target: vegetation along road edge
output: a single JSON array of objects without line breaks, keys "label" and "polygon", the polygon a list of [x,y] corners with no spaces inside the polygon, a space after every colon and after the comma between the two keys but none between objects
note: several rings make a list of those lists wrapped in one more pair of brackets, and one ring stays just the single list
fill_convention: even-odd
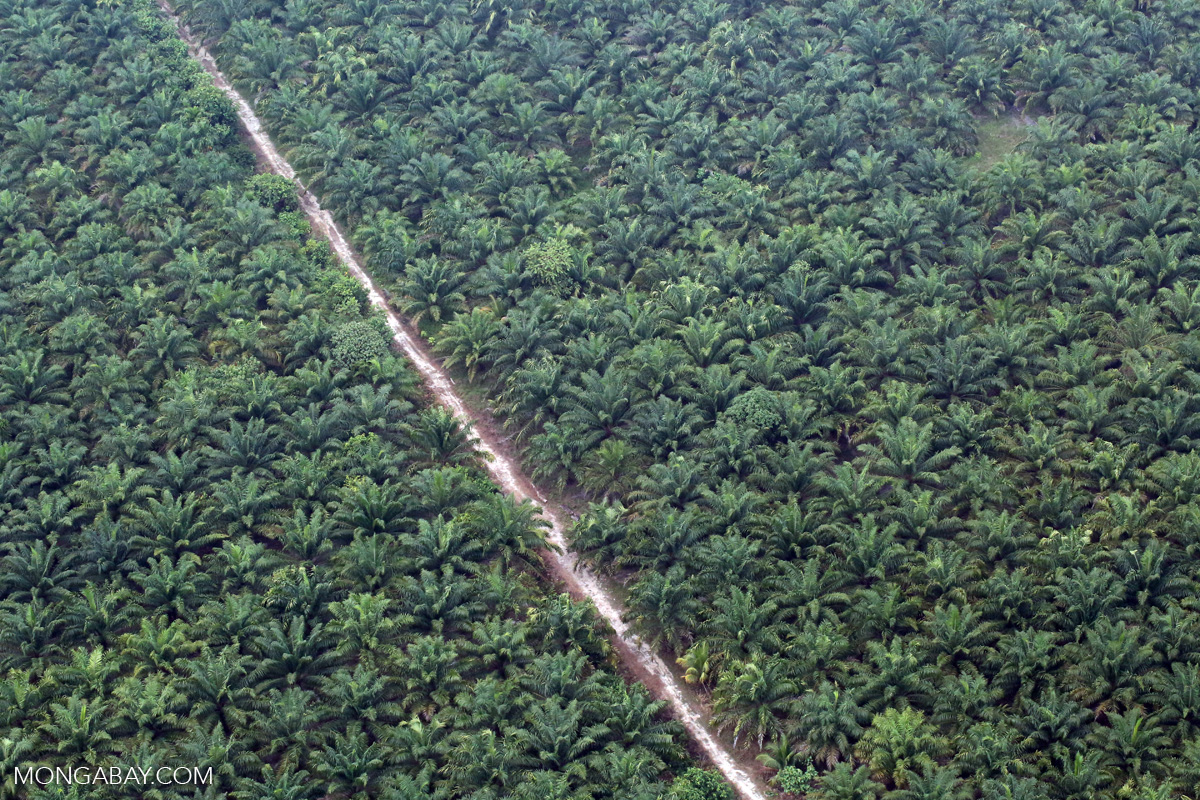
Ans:
[{"label": "vegetation along road edge", "polygon": [[162,0],[158,3],[176,27],[191,54],[232,101],[257,157],[266,168],[297,183],[302,209],[316,232],[327,239],[336,255],[368,293],[370,302],[384,313],[396,342],[418,371],[436,401],[451,411],[461,422],[474,426],[475,446],[486,455],[488,472],[502,489],[519,498],[537,502],[550,525],[548,541],[558,549],[547,551],[547,560],[556,575],[572,593],[590,599],[613,630],[617,652],[625,666],[639,676],[654,696],[667,701],[675,717],[683,724],[697,746],[745,800],[765,800],[767,794],[759,779],[709,730],[705,714],[692,699],[663,659],[631,632],[622,618],[621,604],[594,573],[579,563],[576,555],[567,547],[561,509],[556,510],[499,445],[455,390],[452,379],[430,355],[423,343],[391,308],[369,274],[363,268],[333,218],[299,180],[293,168],[274,146],[251,107],[219,70],[214,59],[181,22],[168,3]]}]

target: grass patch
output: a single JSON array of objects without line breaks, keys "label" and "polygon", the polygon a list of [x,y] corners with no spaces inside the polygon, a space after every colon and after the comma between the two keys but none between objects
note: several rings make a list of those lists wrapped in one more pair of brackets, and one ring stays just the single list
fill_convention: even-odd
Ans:
[{"label": "grass patch", "polygon": [[1031,119],[1015,112],[1003,114],[997,117],[988,117],[979,121],[977,125],[978,146],[976,155],[971,158],[971,163],[981,170],[986,170],[1014,151],[1019,144],[1027,140]]}]

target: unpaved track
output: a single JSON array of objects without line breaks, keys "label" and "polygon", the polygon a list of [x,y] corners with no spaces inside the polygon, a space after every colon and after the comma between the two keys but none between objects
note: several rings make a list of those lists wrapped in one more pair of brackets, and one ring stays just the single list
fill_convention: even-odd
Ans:
[{"label": "unpaved track", "polygon": [[212,56],[180,21],[166,0],[157,0],[162,9],[175,24],[190,53],[212,77],[216,86],[235,103],[239,117],[259,159],[268,169],[293,181],[298,186],[301,206],[314,230],[327,238],[338,257],[368,293],[371,303],[385,313],[396,342],[419,372],[433,396],[464,423],[472,425],[477,447],[487,458],[486,466],[496,484],[515,497],[535,501],[551,527],[547,538],[560,552],[546,551],[547,562],[573,595],[589,598],[614,631],[616,650],[626,667],[641,679],[654,696],[667,701],[676,719],[683,724],[699,749],[738,791],[744,800],[766,800],[768,793],[752,771],[742,766],[734,755],[710,732],[703,713],[662,658],[631,632],[622,617],[622,606],[599,578],[568,548],[564,533],[563,510],[549,502],[493,437],[494,426],[484,424],[455,391],[452,379],[430,355],[424,343],[391,308],[358,259],[329,212],[322,209],[316,197],[307,190],[285,158],[278,152],[250,105],[222,74]]}]

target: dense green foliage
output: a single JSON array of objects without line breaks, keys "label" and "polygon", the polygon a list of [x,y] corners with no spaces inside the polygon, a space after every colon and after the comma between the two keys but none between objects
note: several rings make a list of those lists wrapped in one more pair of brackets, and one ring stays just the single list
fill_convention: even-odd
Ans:
[{"label": "dense green foliage", "polygon": [[776,785],[785,793],[800,795],[805,795],[813,789],[817,782],[817,773],[814,765],[810,764],[803,770],[796,766],[786,766],[779,770],[776,776]]},{"label": "dense green foliage", "polygon": [[[1200,239],[1196,239],[1200,16],[1192,2],[1022,0],[715,2],[711,0],[515,2],[347,0],[189,0],[191,16],[323,199],[346,220],[377,274],[391,277],[449,360],[486,384],[498,411],[522,437],[534,476],[604,499],[575,526],[576,545],[628,583],[632,615],[711,694],[717,722],[743,739],[805,749],[823,771],[821,797],[1154,797],[1192,791],[1200,778],[1195,689],[1200,680],[1195,551],[1200,544],[1200,347]],[[548,274],[545,244],[571,225],[570,251]],[[1015,153],[982,141],[976,132],[1002,127],[1024,140]]]},{"label": "dense green foliage", "polygon": [[713,771],[696,768],[691,768],[679,776],[672,786],[673,800],[736,800],[732,788],[725,783],[719,774]]},{"label": "dense green foliage", "polygon": [[[233,135],[230,104],[188,59],[173,30],[147,4],[16,1],[0,12],[0,622],[0,798],[379,799],[653,800],[666,793],[665,773],[685,768],[678,728],[641,686],[628,687],[608,666],[608,645],[589,606],[542,593],[538,580],[542,530],[533,508],[498,494],[470,448],[470,435],[447,412],[423,407],[415,375],[391,352],[359,289],[288,213],[288,185],[250,175],[251,156]],[[208,786],[14,786],[15,766],[211,767],[216,782]]]},{"label": "dense green foliage", "polygon": [[272,173],[261,173],[253,176],[245,182],[248,194],[261,204],[278,212],[294,212],[298,210],[299,204],[296,188],[293,182],[282,176]]}]

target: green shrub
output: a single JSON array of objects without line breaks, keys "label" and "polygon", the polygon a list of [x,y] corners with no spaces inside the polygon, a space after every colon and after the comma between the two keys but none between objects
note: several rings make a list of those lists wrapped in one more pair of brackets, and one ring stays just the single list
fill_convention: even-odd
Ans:
[{"label": "green shrub", "polygon": [[337,267],[320,269],[312,285],[313,291],[321,297],[322,305],[330,309],[335,315],[354,318],[361,314],[368,300],[367,292],[353,277],[343,270]]},{"label": "green shrub", "polygon": [[246,189],[253,198],[265,207],[271,208],[277,212],[296,212],[299,207],[298,193],[295,184],[283,176],[272,173],[261,173],[253,176],[246,183]]},{"label": "green shrub", "polygon": [[557,238],[548,241],[535,243],[529,246],[523,254],[523,261],[526,271],[539,286],[560,287],[567,281],[573,262],[570,245],[565,241]]},{"label": "green shrub", "polygon": [[311,232],[311,227],[306,218],[302,213],[294,211],[285,211],[278,214],[278,221],[288,229],[290,237],[296,241],[301,242],[305,240]]},{"label": "green shrub", "polygon": [[691,768],[675,779],[672,785],[672,795],[675,800],[735,800],[735,795],[733,789],[716,771]]},{"label": "green shrub", "polygon": [[220,90],[210,83],[199,85],[187,92],[185,98],[188,105],[196,110],[200,117],[215,127],[223,126],[231,131],[236,129],[238,122],[236,109],[232,101]]},{"label": "green shrub", "polygon": [[817,772],[811,764],[804,769],[794,766],[786,766],[777,773],[775,781],[780,790],[786,793],[804,795],[811,791],[816,784]]},{"label": "green shrub", "polygon": [[327,240],[314,238],[308,240],[301,249],[301,253],[310,264],[319,269],[326,269],[346,274],[338,268],[338,262]]},{"label": "green shrub", "polygon": [[739,395],[733,400],[722,416],[722,420],[734,423],[739,429],[750,430],[769,438],[776,433],[783,420],[779,395],[762,387],[756,387]]},{"label": "green shrub", "polygon": [[179,391],[186,392],[188,385],[197,392],[208,395],[219,403],[226,403],[243,396],[249,391],[255,377],[262,374],[262,363],[252,357],[244,357],[234,363],[215,363],[210,366],[197,365],[177,374],[175,379],[167,383],[167,387],[176,386]]},{"label": "green shrub", "polygon": [[378,317],[366,320],[355,321],[343,325],[334,331],[332,338],[333,348],[333,360],[338,367],[351,368],[357,364],[386,356],[390,351],[390,340],[385,325],[381,331]]}]

